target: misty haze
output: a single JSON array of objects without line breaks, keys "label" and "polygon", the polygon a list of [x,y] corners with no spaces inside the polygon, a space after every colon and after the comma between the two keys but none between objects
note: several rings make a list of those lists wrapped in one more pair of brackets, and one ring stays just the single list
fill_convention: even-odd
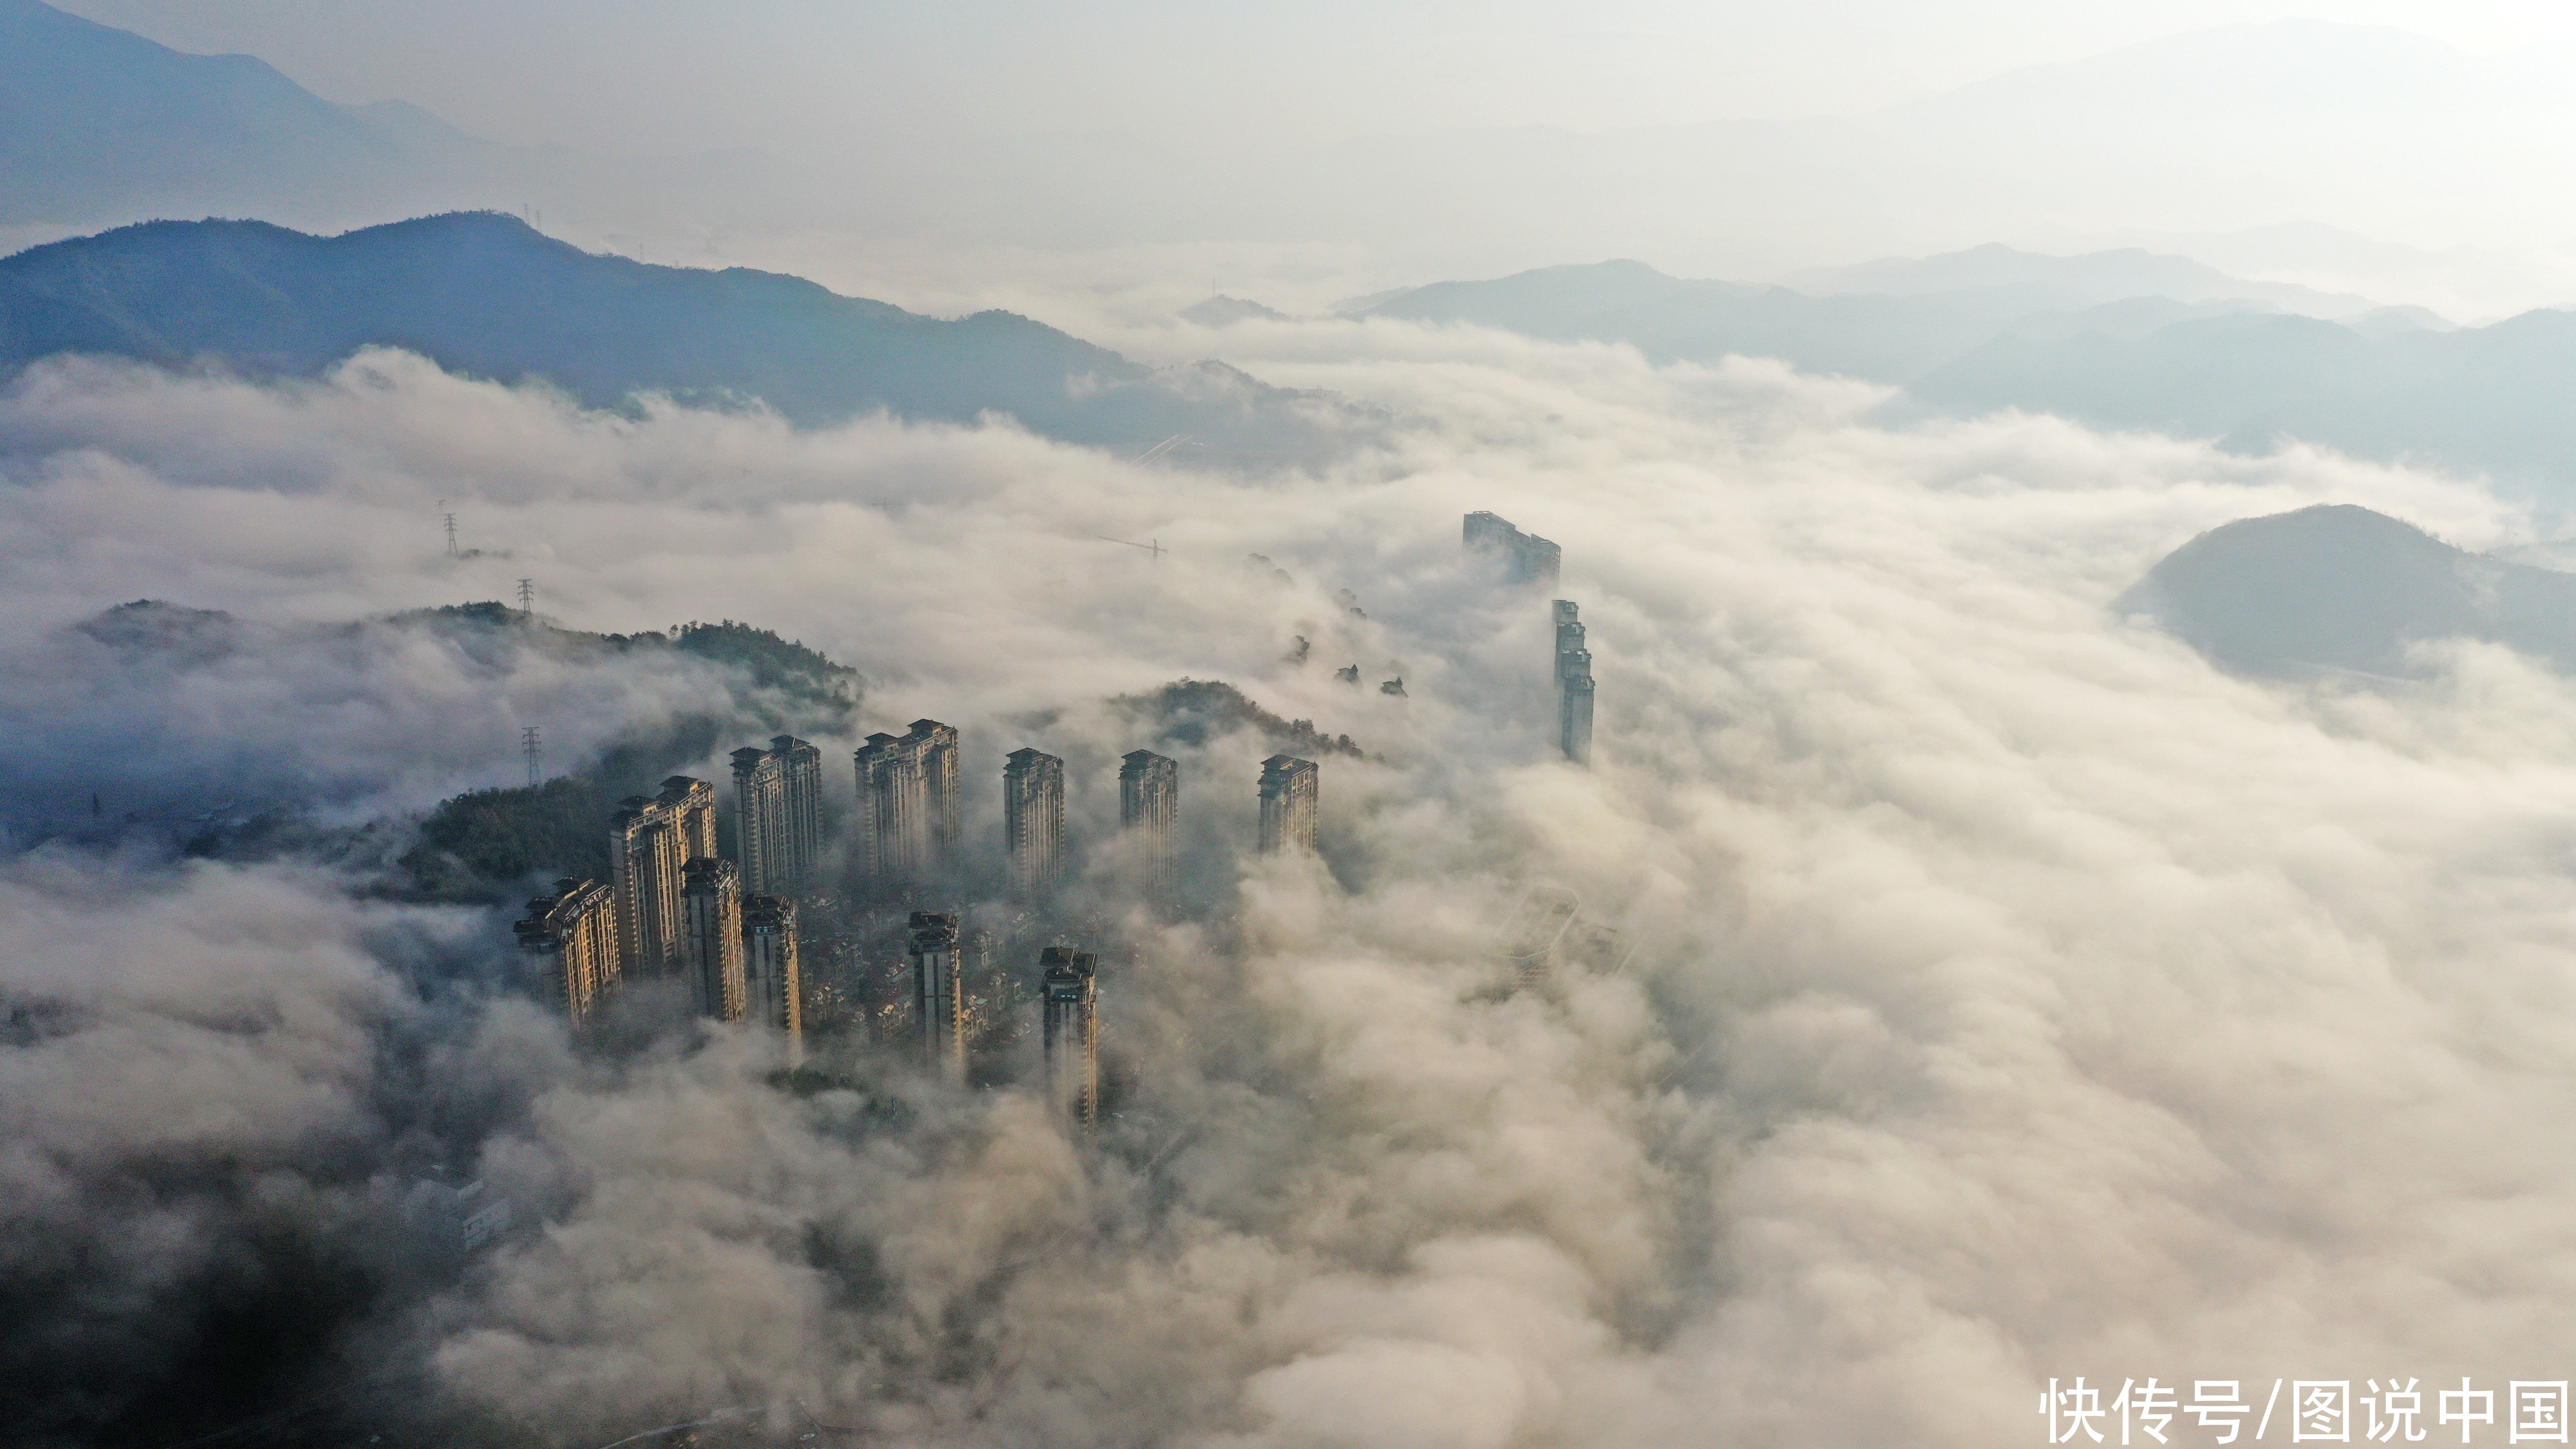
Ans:
[{"label": "misty haze", "polygon": [[2567,1442],[2576,1298],[2576,724],[2576,17],[2499,0],[1841,6],[773,7],[0,0],[0,1042],[0,1439],[44,1448],[1497,1449]]}]

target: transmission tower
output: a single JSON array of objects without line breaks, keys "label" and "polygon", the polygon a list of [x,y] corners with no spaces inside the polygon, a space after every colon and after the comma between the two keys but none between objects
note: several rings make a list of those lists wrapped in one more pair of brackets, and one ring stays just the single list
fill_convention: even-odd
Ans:
[{"label": "transmission tower", "polygon": [[534,593],[532,580],[527,578],[518,579],[517,593],[520,612],[524,614],[532,613],[532,609]]},{"label": "transmission tower", "polygon": [[456,537],[456,519],[452,512],[442,514],[446,539],[447,556],[451,558],[458,557]]},{"label": "transmission tower", "polygon": [[539,729],[533,725],[522,729],[524,751],[526,756],[529,786],[535,786],[540,782],[540,755],[541,747]]}]

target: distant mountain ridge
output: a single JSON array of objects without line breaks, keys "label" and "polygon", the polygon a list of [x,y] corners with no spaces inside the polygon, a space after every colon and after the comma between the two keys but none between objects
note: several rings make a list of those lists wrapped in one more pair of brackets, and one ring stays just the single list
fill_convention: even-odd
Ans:
[{"label": "distant mountain ridge", "polygon": [[[1987,247],[1946,257],[1876,263],[1817,276],[1824,285],[1890,284],[1904,291],[1812,294],[1787,287],[1676,279],[1635,260],[1539,269],[1493,280],[1436,283],[1370,302],[1356,315],[1496,326],[1548,339],[1630,342],[1656,361],[1714,361],[1730,354],[1777,358],[1804,369],[1900,386],[1906,393],[1880,414],[1885,421],[2014,409],[2055,414],[2103,428],[2160,430],[2262,452],[2284,441],[2307,441],[2375,460],[2418,462],[2489,475],[2504,485],[2576,507],[2576,346],[2576,311],[2538,310],[2483,327],[2456,328],[2418,309],[2373,309],[2336,320],[2278,310],[2260,295],[2226,297],[2226,276],[2183,259],[2138,252],[2062,259]],[[2127,285],[2162,281],[2193,295],[2096,299]],[[2367,309],[2366,298],[2310,297]]]},{"label": "distant mountain ridge", "polygon": [[925,317],[882,302],[839,296],[800,278],[746,269],[696,271],[583,252],[502,214],[459,212],[320,237],[258,222],[157,222],[30,249],[0,261],[0,378],[57,354],[110,355],[176,368],[211,363],[253,377],[314,376],[366,345],[406,348],[458,372],[508,382],[541,379],[592,407],[621,407],[643,392],[720,405],[756,398],[802,426],[830,425],[879,408],[907,417],[967,421],[993,411],[1065,440],[1124,448],[1190,433],[1201,456],[1254,461],[1311,461],[1383,419],[1330,398],[1275,389],[1214,363],[1159,372],[1026,318],[995,310],[952,321]]},{"label": "distant mountain ridge", "polygon": [[1222,295],[1214,295],[1181,310],[1177,315],[1181,320],[1208,327],[1223,327],[1246,321],[1289,321],[1294,319],[1259,302]]},{"label": "distant mountain ridge", "polygon": [[2384,310],[2368,297],[2237,277],[2188,257],[2125,248],[2065,256],[2045,255],[1990,242],[1967,250],[1919,258],[1885,258],[1846,267],[1812,269],[1789,276],[1785,283],[1807,294],[1875,294],[1905,296],[1999,292],[2023,308],[2077,310],[2140,297],[2161,297],[2181,302],[2234,301],[2334,319]]},{"label": "distant mountain ridge", "polygon": [[1999,337],[1908,382],[1910,396],[1944,412],[1969,413],[2011,408],[2062,415],[2099,427],[2144,429],[2213,438],[2239,449],[2262,452],[2284,441],[2307,441],[2375,460],[2424,463],[2493,476],[2500,484],[2576,506],[2576,412],[2566,402],[2576,383],[2576,312],[2541,309],[2483,327],[2441,332],[2406,329],[2370,336],[2331,321],[2280,315],[2184,319],[2141,336]]},{"label": "distant mountain ridge", "polygon": [[[1878,263],[1820,276],[1826,287],[1814,292],[1780,285],[1674,278],[1634,259],[1542,268],[1492,280],[1439,282],[1368,302],[1356,315],[1497,326],[1552,340],[1628,341],[1659,361],[1713,361],[1728,355],[1775,357],[1810,370],[1901,384],[2001,336],[2142,335],[2181,319],[2270,309],[2273,304],[2247,296],[2230,297],[2204,277],[2188,299],[2128,292],[2102,278],[2105,270],[2138,274],[2138,265],[2070,269],[2066,264],[2092,262],[1993,248],[1955,255],[1972,263],[1940,275],[1950,258]],[[1847,282],[1896,280],[1900,291],[1834,290]],[[2151,261],[2201,273],[2196,263],[2139,253]],[[2371,305],[2355,297],[2353,311]]]},{"label": "distant mountain ridge", "polygon": [[0,0],[0,223],[75,223],[137,213],[304,215],[318,210],[357,213],[394,208],[417,211],[490,193],[491,172],[522,153],[465,133],[402,102],[348,108],[320,99],[254,56],[190,55],[30,0]]}]

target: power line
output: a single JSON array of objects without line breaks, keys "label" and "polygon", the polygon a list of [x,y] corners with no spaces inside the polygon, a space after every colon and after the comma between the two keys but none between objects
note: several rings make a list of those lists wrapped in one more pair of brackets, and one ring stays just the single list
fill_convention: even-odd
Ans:
[{"label": "power line", "polygon": [[1130,460],[1131,466],[1153,461],[1179,445],[1194,445],[1196,440],[1185,434],[1175,434],[1161,441],[1136,458]]},{"label": "power line", "polygon": [[624,1445],[678,1431],[715,1424],[731,1418],[738,1418],[746,1415],[751,1411],[740,1407],[718,1411],[706,1418],[664,1426],[635,1433],[603,1447],[601,1449],[618,1449]]},{"label": "power line", "polygon": [[1160,556],[1166,552],[1159,544],[1159,540],[1155,539],[1142,543],[1100,535],[1089,535],[1089,537],[1111,542],[1149,552],[1155,560],[1159,561]]}]

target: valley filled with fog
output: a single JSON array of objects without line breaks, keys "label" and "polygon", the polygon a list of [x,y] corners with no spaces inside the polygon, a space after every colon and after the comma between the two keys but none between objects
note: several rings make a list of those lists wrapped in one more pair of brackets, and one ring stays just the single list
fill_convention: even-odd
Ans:
[{"label": "valley filled with fog", "polygon": [[[494,911],[385,898],[356,856],[186,861],[22,842],[9,879],[13,1258],[30,1310],[8,1351],[103,1395],[172,1371],[173,1316],[288,1298],[334,1421],[581,1444],[725,1409],[797,1433],[807,1419],[925,1442],[1636,1443],[1685,1433],[1978,1443],[2030,1431],[2032,1385],[2050,1376],[2305,1372],[2318,1362],[2496,1374],[2554,1336],[2562,1163],[2571,736],[2566,683],[2493,644],[2418,645],[2423,680],[2234,678],[2115,602],[2175,546],[2232,519],[2355,500],[2472,546],[2503,540],[2521,516],[2476,487],[2301,450],[2260,460],[2036,419],[1874,427],[1880,392],[1757,363],[1649,365],[1630,352],[1371,324],[1276,325],[1243,365],[1414,419],[1400,437],[1319,472],[1238,475],[1124,462],[1000,425],[792,428],[771,416],[658,407],[624,418],[371,352],[311,383],[254,384],[84,364],[39,368],[5,406],[14,808],[100,786],[123,799],[226,771],[354,820],[513,780],[523,720],[573,755],[726,690],[704,667],[524,662],[472,690],[452,641],[272,647],[207,662],[105,649],[75,626],[134,597],[232,613],[280,631],[507,593],[534,576],[546,618],[622,633],[713,615],[761,622],[860,670],[870,723],[935,713],[968,738],[971,831],[989,832],[998,755],[1023,743],[1103,761],[1140,738],[1109,701],[1185,677],[1221,679],[1366,751],[1325,761],[1323,850],[1311,865],[1248,854],[1256,737],[1219,731],[1187,755],[1200,907],[1161,925],[1101,891],[1122,951],[1104,1011],[1128,1109],[1089,1153],[1011,1090],[956,1097],[854,1049],[822,1090],[781,1091],[759,1034],[716,1029],[628,1057],[582,1050],[516,985]],[[1482,507],[1559,540],[1603,681],[1594,769],[1548,758],[1542,609],[1459,550],[1456,519]],[[449,1280],[400,1275],[399,1165],[428,1151],[467,1161],[545,1223]],[[1545,993],[1497,989],[1496,938],[1534,882],[1567,885],[1636,948]],[[1334,680],[1343,660],[1406,680],[1402,699]],[[444,555],[439,500],[479,556]]]},{"label": "valley filled with fog", "polygon": [[[2346,1443],[2421,1389],[2420,1427],[2447,1443],[2451,1387],[2496,1393],[2477,1443],[2540,1432],[2522,1390],[2563,1386],[2576,1241],[2576,337],[2560,23],[2497,9],[2216,6],[2198,31],[2140,7],[1937,19],[1890,0],[1834,17],[1559,12],[1057,17],[986,3],[950,15],[276,7],[0,0],[0,1134],[0,1423],[40,1447],[1311,1449],[1986,1446],[2149,1431],[2125,1385],[2243,1392],[2245,1442],[2329,1436],[2308,1389],[2340,1384]],[[795,875],[758,886],[754,764],[819,757]],[[725,997],[720,961],[765,928],[804,945],[768,1007]],[[897,798],[869,764],[950,730],[957,781]],[[685,953],[639,945],[643,872],[679,906],[684,857],[691,912]],[[2226,1431],[2169,1411],[2170,1443]]]}]

